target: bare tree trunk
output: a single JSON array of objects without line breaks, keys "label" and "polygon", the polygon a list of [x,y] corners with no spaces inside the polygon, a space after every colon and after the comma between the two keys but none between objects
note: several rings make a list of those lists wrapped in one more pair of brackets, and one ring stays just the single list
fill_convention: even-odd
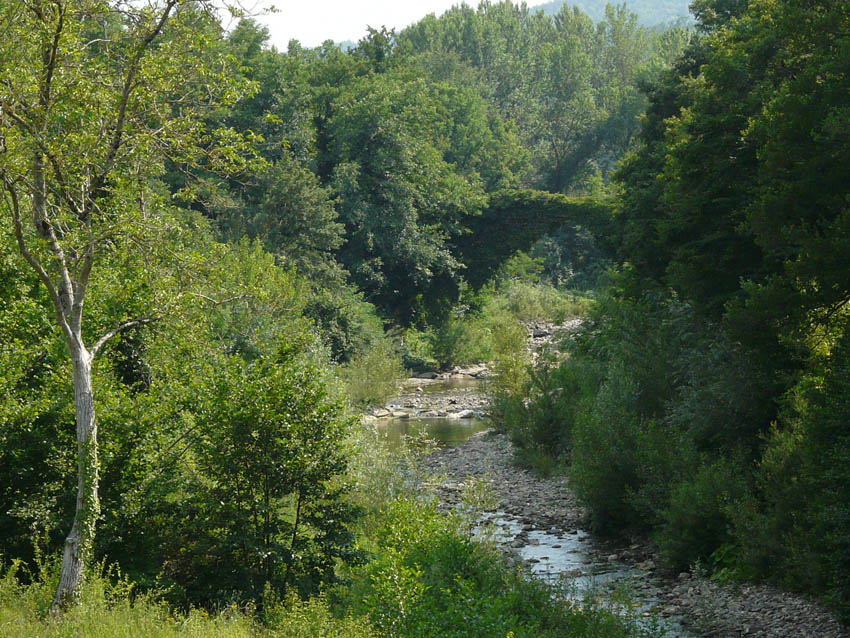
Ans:
[{"label": "bare tree trunk", "polygon": [[97,435],[94,406],[91,369],[92,357],[78,338],[72,349],[73,374],[76,414],[76,427],[78,451],[78,482],[75,518],[71,529],[66,539],[59,585],[52,606],[52,611],[56,613],[67,607],[78,596],[83,577],[85,566],[91,552],[95,528],[100,509],[98,494],[99,470]]}]

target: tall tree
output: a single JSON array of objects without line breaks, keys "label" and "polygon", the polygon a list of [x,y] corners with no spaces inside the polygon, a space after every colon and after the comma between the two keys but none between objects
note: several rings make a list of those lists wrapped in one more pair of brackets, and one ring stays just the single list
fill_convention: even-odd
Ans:
[{"label": "tall tree", "polygon": [[461,267],[449,249],[446,240],[463,232],[464,218],[478,212],[485,202],[483,187],[477,175],[463,176],[445,158],[447,146],[441,135],[444,128],[440,104],[424,81],[391,74],[379,74],[365,77],[351,84],[334,103],[335,113],[327,126],[333,135],[332,157],[337,161],[332,183],[340,199],[340,219],[345,223],[348,241],[341,250],[341,261],[348,267],[359,286],[370,294],[370,300],[390,312],[405,314],[416,304],[418,296],[440,298],[446,293],[442,287],[448,280],[450,288]]},{"label": "tall tree", "polygon": [[231,144],[221,156],[211,151],[217,140],[236,141],[226,130],[208,135],[199,123],[199,110],[237,98],[239,89],[230,79],[227,61],[215,53],[220,30],[211,12],[212,1],[151,0],[144,3],[102,0],[25,0],[0,6],[0,78],[0,181],[3,191],[2,215],[11,221],[20,254],[46,287],[73,366],[78,469],[75,519],[66,540],[61,573],[52,609],[56,612],[71,603],[80,589],[99,514],[99,460],[92,363],[107,341],[124,330],[154,320],[154,316],[134,317],[97,336],[84,319],[84,308],[97,261],[113,251],[133,249],[155,225],[156,196],[150,186],[150,177],[161,172],[165,156],[185,164],[203,144],[213,165],[238,155]]}]

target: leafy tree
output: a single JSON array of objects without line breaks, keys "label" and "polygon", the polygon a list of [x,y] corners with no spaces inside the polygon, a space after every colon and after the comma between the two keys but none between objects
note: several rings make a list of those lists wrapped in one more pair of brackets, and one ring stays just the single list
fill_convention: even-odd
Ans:
[{"label": "leafy tree", "polygon": [[552,17],[509,2],[481,3],[477,10],[468,6],[454,7],[439,18],[429,16],[399,34],[399,48],[421,62],[430,77],[471,86],[497,107],[503,119],[514,122],[523,145],[531,152],[533,170],[526,173],[524,185],[560,192],[581,189],[583,175],[600,170],[607,176],[637,130],[637,118],[645,106],[645,99],[636,86],[639,78],[669,62],[681,49],[681,39],[654,33],[638,25],[636,17],[622,6],[606,8],[605,19],[597,25],[578,9],[565,5]]},{"label": "leafy tree", "polygon": [[256,185],[245,186],[231,196],[221,191],[211,200],[208,210],[214,214],[225,237],[235,241],[243,237],[260,239],[269,252],[277,254],[282,262],[295,265],[299,272],[318,281],[339,278],[333,252],[343,244],[342,226],[338,221],[333,199],[327,189],[323,188],[315,174],[292,157],[287,151],[279,160],[256,176]]},{"label": "leafy tree", "polygon": [[269,587],[281,598],[293,584],[303,595],[314,593],[320,584],[333,579],[335,559],[356,559],[349,525],[355,512],[340,498],[345,488],[339,478],[347,467],[342,444],[351,422],[344,415],[344,405],[329,398],[320,369],[284,350],[278,359],[264,358],[247,365],[238,359],[231,359],[216,371],[195,420],[200,434],[192,443],[196,468],[190,487],[179,499],[179,507],[171,509],[172,538],[165,540],[166,574],[182,586],[189,603],[214,603],[250,599],[262,605],[264,591]]},{"label": "leafy tree", "polygon": [[86,560],[90,554],[99,512],[98,486],[100,468],[91,363],[110,338],[127,329],[155,319],[154,315],[135,317],[96,337],[88,328],[83,312],[96,263],[118,247],[129,248],[131,238],[151,229],[155,197],[148,187],[148,177],[162,170],[163,155],[188,160],[204,135],[193,106],[233,100],[239,90],[228,78],[226,60],[210,58],[204,51],[217,34],[206,13],[207,3],[165,0],[140,7],[112,4],[104,0],[32,1],[3,4],[0,16],[4,38],[0,46],[0,70],[7,80],[0,91],[0,137],[4,150],[0,164],[4,216],[12,222],[20,253],[48,291],[73,366],[77,437],[78,481],[76,513],[66,544],[60,581],[53,606],[56,610],[70,603],[79,589]]},{"label": "leafy tree", "polygon": [[465,218],[479,210],[485,200],[480,182],[460,175],[445,159],[439,133],[440,122],[439,105],[423,81],[393,76],[375,75],[351,84],[334,104],[335,114],[327,126],[333,135],[333,156],[337,162],[333,177],[333,186],[340,199],[340,216],[346,227],[347,241],[340,252],[340,258],[369,299],[388,312],[406,317],[420,294],[433,298],[443,296],[445,281],[452,282],[459,273],[460,265],[448,249],[445,239],[460,234]]}]

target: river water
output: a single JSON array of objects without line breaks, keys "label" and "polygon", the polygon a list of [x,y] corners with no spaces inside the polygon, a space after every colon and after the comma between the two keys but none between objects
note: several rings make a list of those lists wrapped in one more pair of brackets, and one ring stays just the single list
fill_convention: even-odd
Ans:
[{"label": "river water", "polygon": [[465,404],[464,396],[481,393],[482,380],[470,377],[458,376],[452,378],[429,381],[419,380],[408,387],[409,393],[402,395],[391,400],[387,406],[389,410],[408,413],[404,418],[383,418],[378,423],[379,427],[386,435],[391,444],[398,444],[406,437],[419,437],[424,435],[445,447],[456,447],[475,434],[490,428],[490,423],[486,418],[479,415],[469,418],[458,418],[427,416],[420,416],[416,413],[432,411],[423,409],[417,410],[415,406],[444,408],[444,412],[450,415],[452,409],[458,410],[463,408]]}]

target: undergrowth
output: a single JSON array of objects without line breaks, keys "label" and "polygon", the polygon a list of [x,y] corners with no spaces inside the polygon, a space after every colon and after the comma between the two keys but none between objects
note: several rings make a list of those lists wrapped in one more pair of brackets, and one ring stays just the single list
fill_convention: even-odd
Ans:
[{"label": "undergrowth", "polygon": [[506,636],[535,638],[639,636],[647,633],[610,611],[589,603],[578,605],[548,585],[531,579],[525,572],[507,565],[494,545],[472,540],[475,504],[487,501],[486,495],[474,488],[467,497],[467,509],[449,514],[439,511],[417,458],[430,449],[425,442],[390,448],[377,432],[369,431],[352,449],[353,497],[365,513],[358,528],[360,545],[369,559],[361,566],[349,566],[340,572],[341,582],[321,594],[304,601],[293,596],[281,601],[268,594],[260,607],[234,604],[222,608],[175,611],[155,592],[139,592],[116,568],[95,570],[87,580],[78,603],[59,618],[48,614],[58,571],[49,561],[38,574],[24,574],[19,561],[7,566],[0,577],[0,634],[5,638],[185,638],[278,638],[313,637],[370,638],[380,636],[404,638],[456,638]]}]

